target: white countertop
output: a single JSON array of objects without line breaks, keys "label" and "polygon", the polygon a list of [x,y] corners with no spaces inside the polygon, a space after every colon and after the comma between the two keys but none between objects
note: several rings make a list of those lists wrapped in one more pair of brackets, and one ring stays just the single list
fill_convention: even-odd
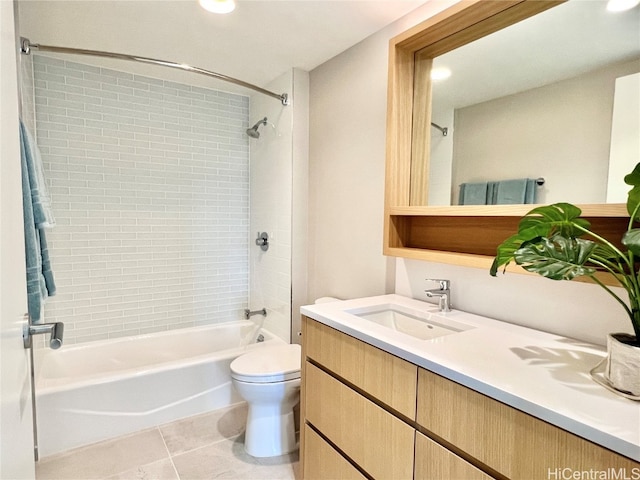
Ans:
[{"label": "white countertop", "polygon": [[[589,371],[607,355],[603,347],[455,310],[447,313],[439,313],[433,304],[397,295],[371,297],[304,306],[300,309],[302,314],[440,375],[635,460],[640,462],[640,403],[616,395],[592,380]],[[429,340],[422,340],[377,324],[345,311],[387,303],[391,303],[418,310],[429,310],[435,323],[440,316],[475,328]]]}]

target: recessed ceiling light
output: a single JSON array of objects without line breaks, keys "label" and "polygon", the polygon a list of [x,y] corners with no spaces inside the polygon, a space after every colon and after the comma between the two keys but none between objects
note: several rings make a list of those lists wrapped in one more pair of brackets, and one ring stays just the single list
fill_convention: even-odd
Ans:
[{"label": "recessed ceiling light", "polygon": [[450,69],[445,67],[439,67],[431,70],[431,79],[435,81],[438,81],[446,79],[450,77],[452,73]]},{"label": "recessed ceiling light", "polygon": [[609,0],[607,4],[607,10],[613,12],[618,12],[625,11],[631,9],[640,4],[640,0]]},{"label": "recessed ceiling light", "polygon": [[224,14],[232,12],[235,8],[235,0],[198,0],[201,7],[210,12],[215,13]]}]

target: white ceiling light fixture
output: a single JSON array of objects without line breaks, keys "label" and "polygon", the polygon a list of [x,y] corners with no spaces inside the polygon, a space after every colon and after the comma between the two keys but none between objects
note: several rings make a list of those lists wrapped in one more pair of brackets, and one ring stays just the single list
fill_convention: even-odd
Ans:
[{"label": "white ceiling light fixture", "polygon": [[200,6],[206,10],[213,13],[224,14],[232,12],[235,8],[235,0],[199,0]]},{"label": "white ceiling light fixture", "polygon": [[635,7],[640,4],[640,0],[609,0],[607,4],[607,10],[611,12],[619,12],[629,10]]},{"label": "white ceiling light fixture", "polygon": [[431,70],[431,79],[434,81],[439,81],[444,80],[450,77],[452,73],[450,69],[446,67],[438,67]]}]

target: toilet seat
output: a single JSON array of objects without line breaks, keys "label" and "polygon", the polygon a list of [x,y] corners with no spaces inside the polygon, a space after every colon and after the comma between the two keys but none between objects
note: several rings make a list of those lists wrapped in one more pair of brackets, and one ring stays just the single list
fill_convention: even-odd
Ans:
[{"label": "toilet seat", "polygon": [[281,382],[300,378],[301,362],[301,350],[300,345],[294,344],[289,344],[285,345],[260,347],[253,351],[242,355],[233,360],[230,365],[231,373],[231,377],[239,381],[250,383],[268,383]]}]

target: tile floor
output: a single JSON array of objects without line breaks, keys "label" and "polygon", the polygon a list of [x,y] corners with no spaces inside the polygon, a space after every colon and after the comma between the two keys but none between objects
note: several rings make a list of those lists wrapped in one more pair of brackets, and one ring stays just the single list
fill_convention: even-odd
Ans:
[{"label": "tile floor", "polygon": [[294,480],[300,478],[298,472],[298,453],[270,458],[254,458],[245,453],[243,445],[243,434],[246,417],[246,404],[239,404],[231,407],[192,417],[122,437],[79,448],[41,459],[36,465],[36,480],[43,480],[198,480],[202,479],[275,480]]}]

